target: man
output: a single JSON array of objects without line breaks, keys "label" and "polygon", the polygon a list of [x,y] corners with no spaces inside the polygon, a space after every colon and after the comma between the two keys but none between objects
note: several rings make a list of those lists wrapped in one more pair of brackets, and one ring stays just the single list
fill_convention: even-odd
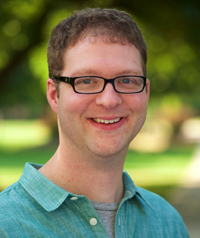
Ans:
[{"label": "man", "polygon": [[54,29],[51,36],[48,49],[49,78],[47,82],[47,96],[50,106],[57,115],[59,132],[59,147],[51,159],[43,166],[31,164],[26,164],[23,174],[18,182],[6,189],[0,196],[0,231],[1,237],[107,237],[176,238],[188,237],[187,230],[179,214],[163,199],[157,195],[135,186],[128,174],[122,170],[129,144],[141,129],[145,120],[149,97],[150,85],[149,81],[146,77],[146,64],[147,58],[146,45],[136,24],[127,13],[112,9],[85,9],[60,22]]}]

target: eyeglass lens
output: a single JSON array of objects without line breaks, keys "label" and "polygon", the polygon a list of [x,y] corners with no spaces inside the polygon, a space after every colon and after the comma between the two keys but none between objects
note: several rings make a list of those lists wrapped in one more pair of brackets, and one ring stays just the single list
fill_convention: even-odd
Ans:
[{"label": "eyeglass lens", "polygon": [[98,77],[90,76],[88,77],[84,77],[76,78],[74,84],[75,89],[77,92],[84,93],[94,93],[101,92],[106,84],[110,82],[110,83],[114,84],[113,86],[115,87],[116,91],[120,92],[129,93],[139,92],[143,89],[144,83],[144,79],[141,77],[128,76],[115,78],[114,80],[103,80],[105,79]]}]

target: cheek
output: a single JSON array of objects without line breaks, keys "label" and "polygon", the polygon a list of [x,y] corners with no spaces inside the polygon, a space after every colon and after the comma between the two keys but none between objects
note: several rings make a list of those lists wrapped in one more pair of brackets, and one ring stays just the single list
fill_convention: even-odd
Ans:
[{"label": "cheek", "polygon": [[143,126],[146,119],[147,107],[147,103],[149,102],[145,99],[138,96],[132,102],[131,112],[132,112],[131,122],[134,128],[133,131],[133,136],[135,137],[139,132]]},{"label": "cheek", "polygon": [[62,115],[64,113],[68,118],[70,117],[81,116],[88,108],[90,104],[90,101],[87,95],[78,94],[72,91],[68,91],[68,92],[62,95],[60,95],[60,101],[59,110]]},{"label": "cheek", "polygon": [[142,94],[135,94],[133,98],[129,99],[129,107],[131,111],[135,114],[135,113],[142,114],[146,114],[148,101],[147,97],[143,97]]}]

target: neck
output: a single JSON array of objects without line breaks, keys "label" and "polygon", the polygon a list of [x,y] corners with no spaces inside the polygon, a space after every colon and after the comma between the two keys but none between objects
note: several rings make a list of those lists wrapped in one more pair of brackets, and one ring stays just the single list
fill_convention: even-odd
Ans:
[{"label": "neck", "polygon": [[53,182],[64,189],[68,191],[77,195],[84,195],[89,199],[94,201],[106,203],[120,202],[120,201],[123,196],[123,186],[122,173],[125,155],[123,159],[115,158],[95,158],[93,157],[89,159],[82,156],[77,156],[74,152],[70,154],[70,151],[64,151],[59,147],[57,151],[54,155],[40,170],[41,173]]}]

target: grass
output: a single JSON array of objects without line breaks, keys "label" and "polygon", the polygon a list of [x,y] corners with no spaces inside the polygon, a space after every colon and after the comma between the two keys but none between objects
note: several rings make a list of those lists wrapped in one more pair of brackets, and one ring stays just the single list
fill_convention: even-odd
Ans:
[{"label": "grass", "polygon": [[137,153],[133,151],[128,152],[125,164],[125,168],[131,175],[137,181],[141,184],[144,182],[146,184],[150,184],[154,183],[159,184],[167,183],[167,184],[176,182],[180,177],[181,173],[183,173],[187,167],[187,166],[191,159],[193,154],[193,148],[185,148],[171,148],[165,152],[159,153]]},{"label": "grass", "polygon": [[[192,158],[194,148],[186,148],[179,147],[175,148],[171,148],[165,152],[159,153],[139,153],[129,150],[127,156],[124,168],[130,175],[133,179],[136,185],[141,186],[150,190],[156,192],[165,197],[166,197],[169,190],[170,189],[178,185],[179,182],[186,169]],[[41,164],[43,164],[52,156],[56,149],[56,145],[51,145],[43,147],[15,152],[11,152],[5,151],[0,150],[0,190],[5,188],[14,182],[18,180],[23,171],[23,168],[26,162],[31,162]]]},{"label": "grass", "polygon": [[143,187],[149,190],[159,194],[167,199],[170,195],[171,191],[178,186],[186,171],[188,166],[191,162],[194,152],[194,147],[170,147],[167,151],[158,153],[138,153],[133,151],[129,151],[126,159],[124,168],[129,174],[132,178],[136,185]]},{"label": "grass", "polygon": [[23,149],[44,145],[50,141],[51,139],[51,132],[47,126],[41,121],[43,120],[1,120],[0,123],[0,149],[10,151],[17,151]]},{"label": "grass", "polygon": [[14,152],[12,152],[4,151],[0,150],[0,190],[2,190],[14,182],[18,180],[23,171],[24,166],[26,162],[30,162],[34,163],[43,164],[52,156],[55,151],[56,147],[55,146],[51,147],[52,146],[48,147],[38,148],[33,149]]}]

